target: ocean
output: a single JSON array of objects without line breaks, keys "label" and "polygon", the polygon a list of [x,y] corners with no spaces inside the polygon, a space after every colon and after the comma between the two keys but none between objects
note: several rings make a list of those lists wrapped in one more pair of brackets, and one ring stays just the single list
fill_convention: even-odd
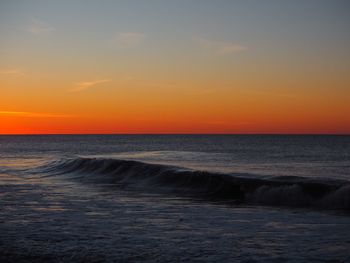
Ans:
[{"label": "ocean", "polygon": [[314,135],[32,135],[2,135],[0,139],[0,262],[350,262],[350,136]]}]

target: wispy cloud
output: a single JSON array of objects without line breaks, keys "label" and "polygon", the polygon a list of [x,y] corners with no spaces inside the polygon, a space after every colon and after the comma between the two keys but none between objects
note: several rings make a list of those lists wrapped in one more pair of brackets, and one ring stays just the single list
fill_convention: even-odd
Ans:
[{"label": "wispy cloud", "polygon": [[80,82],[76,83],[76,87],[70,90],[73,92],[81,91],[98,85],[101,84],[106,83],[112,81],[109,79],[100,79],[102,80],[88,81]]},{"label": "wispy cloud", "polygon": [[21,70],[17,69],[9,69],[7,70],[0,70],[0,74],[2,75],[15,76],[23,76],[24,74]]},{"label": "wispy cloud", "polygon": [[247,50],[247,47],[244,46],[240,44],[234,42],[222,41],[215,41],[207,39],[200,37],[194,37],[194,40],[203,48],[210,50],[215,53],[220,55],[231,54],[241,52]]},{"label": "wispy cloud", "polygon": [[118,45],[122,47],[131,47],[136,46],[140,44],[145,40],[146,36],[145,34],[138,32],[123,32],[119,33],[116,40]]},{"label": "wispy cloud", "polygon": [[133,83],[137,86],[153,88],[176,88],[178,85],[174,83],[160,82],[143,82],[139,81],[141,82],[135,82]]},{"label": "wispy cloud", "polygon": [[119,79],[119,81],[124,83],[128,85],[131,85],[137,87],[159,88],[174,88],[178,87],[178,84],[171,82],[166,82],[160,81],[154,82],[156,81],[150,81],[139,78],[137,76],[127,75]]},{"label": "wispy cloud", "polygon": [[203,95],[212,94],[216,92],[216,90],[214,89],[208,88],[210,89],[200,89],[192,90],[186,93],[186,94],[191,95]]},{"label": "wispy cloud", "polygon": [[70,118],[75,117],[74,115],[60,114],[46,113],[32,112],[14,111],[0,111],[0,116],[4,116],[21,117],[42,118]]},{"label": "wispy cloud", "polygon": [[49,24],[41,20],[36,19],[32,19],[30,23],[26,26],[26,30],[31,33],[36,35],[48,33],[54,30],[54,28]]}]

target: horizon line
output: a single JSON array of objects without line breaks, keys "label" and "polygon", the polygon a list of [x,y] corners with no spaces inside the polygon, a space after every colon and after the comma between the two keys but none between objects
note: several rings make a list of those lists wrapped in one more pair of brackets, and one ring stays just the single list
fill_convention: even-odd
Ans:
[{"label": "horizon line", "polygon": [[300,135],[301,136],[305,135],[310,136],[350,136],[350,133],[7,133],[1,134],[0,132],[0,136],[58,136],[73,135],[77,136],[88,135],[263,135],[270,136],[268,135],[283,136],[283,135],[288,136],[292,135],[296,136]]}]

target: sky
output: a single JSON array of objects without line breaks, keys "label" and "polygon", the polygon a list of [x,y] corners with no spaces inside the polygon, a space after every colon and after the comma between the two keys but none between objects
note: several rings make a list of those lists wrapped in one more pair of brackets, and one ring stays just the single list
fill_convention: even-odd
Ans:
[{"label": "sky", "polygon": [[269,0],[137,0],[58,0],[0,0],[0,134],[170,133],[218,133],[247,134],[262,133],[303,134],[307,133],[326,134],[350,134],[350,2],[346,0],[297,0],[291,1]]}]

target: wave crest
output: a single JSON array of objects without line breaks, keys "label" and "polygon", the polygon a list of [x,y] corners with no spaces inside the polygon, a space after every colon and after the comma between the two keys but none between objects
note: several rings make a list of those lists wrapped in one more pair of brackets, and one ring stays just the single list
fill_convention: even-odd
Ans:
[{"label": "wave crest", "polygon": [[243,174],[227,174],[193,170],[172,166],[146,163],[137,161],[99,158],[76,158],[57,161],[39,168],[35,171],[46,176],[62,175],[85,182],[97,183],[120,184],[154,191],[173,192],[203,198],[208,198],[218,200],[225,200],[248,204],[271,205],[333,209],[350,210],[350,181],[287,176],[264,178],[259,178],[253,175]]}]

